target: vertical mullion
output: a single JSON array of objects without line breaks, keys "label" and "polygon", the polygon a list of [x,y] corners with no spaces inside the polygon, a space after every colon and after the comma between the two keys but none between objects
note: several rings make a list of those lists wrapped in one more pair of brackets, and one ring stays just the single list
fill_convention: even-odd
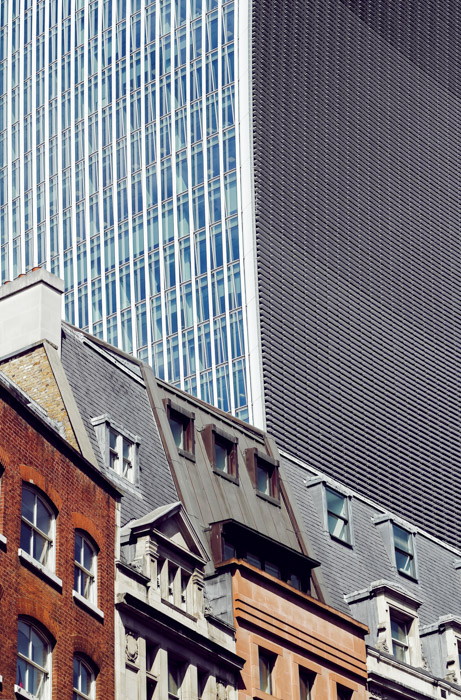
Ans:
[{"label": "vertical mullion", "polygon": [[[45,236],[45,241],[49,238],[50,224],[51,217],[50,212],[50,183],[49,168],[50,148],[49,125],[49,101],[50,70],[46,68],[50,66],[49,59],[49,37],[50,33],[49,12],[49,0],[45,0],[44,7],[44,60],[45,72],[44,95],[44,127],[45,131],[44,152],[44,186],[43,184],[45,214],[44,218]],[[38,265],[38,222],[36,227],[34,227],[34,266]],[[50,259],[47,255],[45,259],[50,266]]]},{"label": "vertical mullion", "polygon": [[168,382],[168,363],[166,328],[165,278],[164,255],[163,226],[162,214],[163,210],[162,203],[161,172],[162,162],[161,158],[160,137],[161,118],[160,113],[160,28],[161,0],[157,0],[156,7],[156,65],[157,69],[156,92],[155,98],[156,102],[155,108],[158,127],[156,134],[157,144],[157,163],[156,167],[157,173],[157,188],[159,244],[160,282],[162,325],[163,331],[162,335],[164,378]]},{"label": "vertical mullion", "polygon": [[202,9],[202,42],[204,61],[202,67],[204,73],[202,83],[202,142],[204,169],[204,187],[205,209],[206,237],[207,279],[209,306],[209,322],[211,363],[213,394],[209,403],[217,403],[217,395],[216,362],[215,354],[214,331],[213,287],[212,283],[211,264],[210,215],[209,204],[208,171],[207,130],[207,55],[206,51],[207,45],[207,11],[206,0],[203,0]]},{"label": "vertical mullion", "polygon": [[137,347],[135,329],[135,304],[134,281],[134,258],[133,235],[132,200],[133,165],[131,157],[131,135],[132,131],[131,118],[131,0],[126,0],[126,31],[127,77],[126,86],[127,142],[127,163],[128,167],[127,180],[128,228],[129,226],[129,257],[130,279],[130,291],[131,337],[132,351],[136,355]]},{"label": "vertical mullion", "polygon": [[[107,340],[107,317],[106,294],[106,273],[104,255],[104,198],[102,157],[103,151],[103,115],[102,92],[102,60],[98,60],[98,84],[101,95],[98,95],[98,119],[97,123],[98,135],[97,153],[98,159],[98,194],[99,228],[100,262],[101,297],[103,338]],[[98,49],[102,58],[103,40],[104,16],[104,0],[98,0]],[[114,40],[113,35],[113,27],[111,27],[112,35],[112,58],[111,65],[113,70],[115,69],[113,63]],[[91,279],[91,291],[93,281]],[[93,290],[90,295],[93,296]]]},{"label": "vertical mullion", "polygon": [[175,286],[176,296],[177,322],[177,341],[180,376],[180,385],[183,390],[184,387],[184,368],[182,346],[183,345],[181,315],[180,272],[179,235],[177,216],[177,189],[176,174],[177,170],[176,161],[176,143],[175,106],[176,83],[175,79],[176,63],[176,10],[174,0],[171,0],[171,64],[170,68],[171,82],[171,142],[172,146],[171,151],[172,174],[173,214],[174,238],[175,274],[176,282]]},{"label": "vertical mullion", "polygon": [[[141,181],[143,204],[142,210],[143,222],[144,259],[145,279],[145,296],[148,363],[153,366],[152,341],[153,336],[150,310],[151,306],[151,297],[152,291],[150,287],[149,260],[149,251],[147,229],[147,191],[145,146],[146,140],[146,115],[145,104],[146,100],[145,89],[146,59],[146,11],[145,0],[142,0],[141,5],[141,115],[141,140],[142,144]],[[137,316],[136,318],[136,328],[137,326]]]},{"label": "vertical mullion", "polygon": [[[122,335],[121,328],[120,274],[119,259],[118,234],[118,192],[117,169],[117,135],[116,131],[117,121],[117,64],[116,60],[117,50],[117,37],[118,3],[114,1],[114,7],[112,19],[113,25],[113,38],[115,38],[112,44],[113,56],[112,85],[112,104],[116,106],[112,111],[112,138],[111,142],[112,154],[112,191],[113,195],[112,199],[113,211],[113,237],[115,268],[116,319],[117,325],[117,344],[120,348]],[[127,57],[125,52],[125,68],[127,76]],[[122,103],[126,96],[121,96]],[[126,30],[126,16],[125,18],[125,32]]]},{"label": "vertical mullion", "polygon": [[[87,290],[86,301],[87,309],[88,329],[92,328],[91,281],[91,260],[90,237],[89,194],[90,187],[89,168],[89,141],[88,137],[89,111],[89,63],[88,56],[90,48],[90,10],[89,3],[85,1],[85,32],[84,55],[84,101],[85,105],[84,116],[84,162],[85,184],[85,194],[84,198],[85,210],[85,234],[86,256],[86,275],[87,279],[86,284]],[[77,308],[79,305],[79,299],[77,299]]]},{"label": "vertical mullion", "polygon": [[[7,103],[12,101],[7,98],[6,109],[7,114],[6,118],[7,124],[7,203],[8,229],[9,229],[8,242],[8,267],[7,278],[12,278],[13,245],[12,224],[13,209],[12,182],[13,161],[12,156],[12,115],[11,108]],[[6,64],[7,71],[6,96],[12,95],[12,62],[11,58],[12,54],[13,16],[12,8],[13,3],[9,1],[8,10],[7,53]],[[19,141],[18,148],[19,154],[21,153]],[[0,242],[4,244],[3,238]],[[1,279],[4,283],[6,279]]]}]

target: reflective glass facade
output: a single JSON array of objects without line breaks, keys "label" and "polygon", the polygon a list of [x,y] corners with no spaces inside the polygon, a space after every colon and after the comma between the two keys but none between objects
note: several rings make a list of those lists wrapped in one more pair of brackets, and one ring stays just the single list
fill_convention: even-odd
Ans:
[{"label": "reflective glass facade", "polygon": [[237,124],[237,9],[235,0],[141,0],[1,0],[0,11],[0,282],[11,279],[35,266],[44,265],[65,280],[65,319],[151,363],[157,375],[244,419],[248,418],[246,357],[241,261],[242,233]]}]

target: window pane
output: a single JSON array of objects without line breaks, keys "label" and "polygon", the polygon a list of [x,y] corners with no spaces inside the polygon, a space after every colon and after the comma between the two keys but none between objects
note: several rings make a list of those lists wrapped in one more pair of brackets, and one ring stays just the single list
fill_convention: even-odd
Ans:
[{"label": "window pane", "polygon": [[257,465],[256,469],[257,481],[257,490],[267,495],[270,495],[270,482],[269,475],[267,469]]},{"label": "window pane", "polygon": [[260,689],[264,692],[271,694],[272,692],[272,680],[271,675],[273,664],[273,659],[268,655],[261,651],[260,650],[259,657],[260,685]]},{"label": "window pane", "polygon": [[396,525],[393,525],[394,539],[395,545],[404,551],[410,553],[412,552],[411,543],[411,534],[403,529]]},{"label": "window pane", "polygon": [[49,535],[51,527],[51,518],[49,512],[45,507],[41,500],[37,497],[37,518],[36,525],[44,534]]},{"label": "window pane", "polygon": [[409,574],[413,574],[413,567],[412,565],[413,561],[411,557],[407,554],[400,552],[397,549],[395,553],[396,561],[396,565],[398,570]]},{"label": "window pane", "polygon": [[45,646],[42,640],[32,628],[31,635],[31,657],[34,662],[41,666],[44,666],[46,661],[46,651]]},{"label": "window pane", "polygon": [[184,427],[182,422],[171,417],[170,417],[169,421],[175,443],[178,448],[182,448],[183,446]]},{"label": "window pane", "polygon": [[392,638],[406,644],[407,640],[407,627],[406,623],[398,621],[398,620],[391,618],[391,628]]},{"label": "window pane", "polygon": [[31,534],[32,530],[26,523],[22,522],[21,525],[21,529],[20,546],[23,550],[29,554],[31,554]]},{"label": "window pane", "polygon": [[89,545],[86,541],[84,541],[83,552],[83,564],[86,569],[90,571],[91,571],[92,567],[93,552]]},{"label": "window pane", "polygon": [[34,521],[34,507],[35,497],[33,493],[26,489],[24,489],[22,493],[22,515],[26,518],[33,523]]},{"label": "window pane", "polygon": [[344,497],[337,493],[328,489],[326,490],[328,510],[335,514],[345,518],[347,517],[346,500]]},{"label": "window pane", "polygon": [[216,441],[215,444],[215,458],[216,458],[215,462],[216,468],[226,473],[229,471],[228,466],[228,451],[226,447]]},{"label": "window pane", "polygon": [[347,523],[339,518],[329,513],[328,516],[328,528],[331,535],[343,541],[348,541],[348,532]]},{"label": "window pane", "polygon": [[46,564],[47,546],[47,542],[42,536],[35,532],[33,538],[33,551],[32,555],[36,560],[45,565]]},{"label": "window pane", "polygon": [[28,657],[29,632],[29,627],[20,621],[18,624],[18,652]]}]

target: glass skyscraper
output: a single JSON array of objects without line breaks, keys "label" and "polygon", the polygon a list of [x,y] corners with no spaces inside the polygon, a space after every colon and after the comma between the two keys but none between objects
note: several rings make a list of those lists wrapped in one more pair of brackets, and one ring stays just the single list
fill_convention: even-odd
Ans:
[{"label": "glass skyscraper", "polygon": [[40,264],[65,280],[65,319],[150,363],[158,376],[244,419],[255,419],[249,395],[249,344],[243,284],[244,207],[237,126],[239,105],[237,74],[238,0],[94,0],[0,0],[0,230],[2,283]]}]

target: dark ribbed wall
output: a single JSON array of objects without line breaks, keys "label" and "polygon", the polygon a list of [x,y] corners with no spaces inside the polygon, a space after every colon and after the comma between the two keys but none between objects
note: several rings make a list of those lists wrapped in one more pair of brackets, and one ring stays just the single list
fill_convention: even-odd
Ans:
[{"label": "dark ribbed wall", "polygon": [[460,281],[461,195],[460,159],[461,89],[461,39],[459,6],[448,0],[348,1],[326,0],[253,0],[253,106],[257,241],[264,380],[268,428],[283,447],[455,544],[461,545]]}]

